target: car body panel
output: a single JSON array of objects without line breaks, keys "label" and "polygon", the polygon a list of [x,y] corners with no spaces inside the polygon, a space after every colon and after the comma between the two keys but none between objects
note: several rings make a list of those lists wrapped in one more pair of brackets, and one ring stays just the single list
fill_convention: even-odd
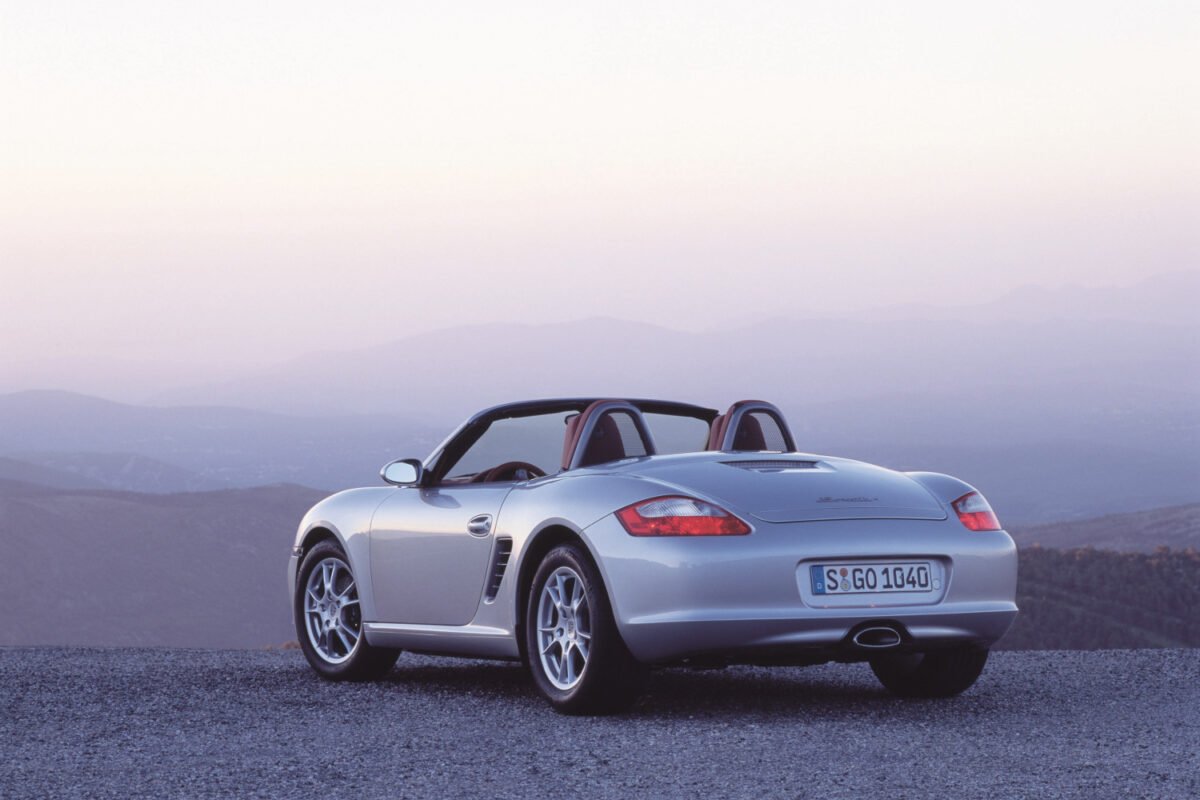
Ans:
[{"label": "car body panel", "polygon": [[[870,619],[901,621],[910,631],[925,627],[924,636],[954,637],[989,646],[1006,631],[1015,615],[1016,552],[1011,538],[1003,531],[972,534],[955,522],[866,520],[757,525],[747,539],[754,538],[753,547],[738,546],[739,537],[669,538],[640,541],[630,537],[612,516],[586,530],[594,547],[604,554],[605,579],[623,638],[638,659],[652,661],[789,644],[837,645],[854,626]],[[944,568],[943,588],[937,599],[848,595],[817,606],[803,587],[807,564],[826,562],[890,562],[919,560],[937,560]]]},{"label": "car body panel", "polygon": [[634,472],[651,480],[660,476],[672,483],[702,493],[724,507],[735,509],[766,522],[792,522],[866,518],[945,520],[947,511],[933,494],[920,483],[901,473],[853,460],[808,454],[734,454],[717,452],[699,457],[695,454],[657,457],[648,462],[623,465],[621,471]]},{"label": "car body panel", "polygon": [[389,622],[440,625],[465,625],[473,620],[479,603],[479,591],[488,570],[495,537],[470,533],[468,524],[475,517],[498,518],[505,498],[512,488],[510,484],[470,484],[430,488],[399,487],[375,509],[370,534],[370,553],[375,619]]},{"label": "car body panel", "polygon": [[[358,582],[366,639],[373,644],[426,652],[501,658],[520,657],[524,595],[521,579],[533,576],[545,536],[574,540],[586,550],[601,574],[622,636],[634,657],[647,662],[669,662],[710,655],[751,659],[779,650],[837,657],[854,628],[874,620],[895,623],[915,645],[974,644],[988,647],[1003,635],[1016,615],[1016,548],[1004,531],[972,532],[962,526],[949,503],[974,489],[958,479],[935,473],[901,473],[855,461],[813,454],[709,451],[624,459],[524,481],[430,486],[391,486],[346,491],[320,502],[302,519],[289,568],[289,590],[294,591],[301,554],[314,536],[332,535],[341,542]],[[815,596],[806,584],[809,565],[826,562],[876,563],[918,559],[933,562],[942,587],[931,596]],[[747,536],[634,538],[614,515],[625,506],[670,494],[688,495],[723,507],[750,525]],[[479,513],[492,515],[489,531],[468,533],[468,522]],[[498,586],[489,587],[505,546],[512,548]],[[425,461],[427,467],[444,452],[452,436]]]}]

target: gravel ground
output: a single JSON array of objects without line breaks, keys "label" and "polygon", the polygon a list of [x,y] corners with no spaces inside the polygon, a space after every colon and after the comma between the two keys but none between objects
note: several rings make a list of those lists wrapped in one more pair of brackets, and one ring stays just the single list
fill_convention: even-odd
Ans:
[{"label": "gravel ground", "polygon": [[2,649],[0,655],[0,797],[28,797],[517,797],[951,797],[1198,797],[1200,788],[1200,650],[995,653],[979,683],[963,697],[947,701],[902,701],[885,694],[863,664],[789,669],[732,668],[714,672],[662,671],[654,674],[648,695],[627,715],[594,719],[559,717],[542,703],[519,666],[404,655],[387,681],[365,686],[319,682],[297,652],[150,650]]}]

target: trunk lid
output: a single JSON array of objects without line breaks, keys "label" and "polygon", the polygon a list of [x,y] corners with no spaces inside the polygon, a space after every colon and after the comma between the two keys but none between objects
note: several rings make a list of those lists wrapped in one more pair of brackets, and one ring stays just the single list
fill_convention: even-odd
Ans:
[{"label": "trunk lid", "polygon": [[706,454],[707,458],[666,457],[642,464],[636,472],[710,497],[732,511],[747,513],[759,521],[774,523],[860,519],[945,520],[947,514],[941,503],[921,485],[904,474],[876,466],[851,460],[794,454]]}]

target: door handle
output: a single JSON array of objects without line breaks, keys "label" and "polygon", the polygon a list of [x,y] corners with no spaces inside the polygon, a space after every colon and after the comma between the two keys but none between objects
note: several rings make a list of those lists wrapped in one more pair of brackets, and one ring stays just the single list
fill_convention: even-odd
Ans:
[{"label": "door handle", "polygon": [[477,536],[486,536],[491,532],[492,518],[491,514],[481,514],[473,517],[468,522],[467,529],[470,534]]}]

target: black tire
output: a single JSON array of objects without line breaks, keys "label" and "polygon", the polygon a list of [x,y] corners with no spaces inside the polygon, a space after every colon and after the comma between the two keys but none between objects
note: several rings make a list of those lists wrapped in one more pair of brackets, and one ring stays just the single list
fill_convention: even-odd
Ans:
[{"label": "black tire", "polygon": [[897,696],[923,698],[942,698],[956,696],[971,687],[980,675],[988,659],[989,651],[984,648],[969,646],[957,648],[924,652],[881,655],[871,659],[870,664],[874,673],[884,687]]},{"label": "black tire", "polygon": [[[325,656],[313,642],[304,602],[310,576],[318,566],[333,559],[339,561],[350,580],[354,579],[347,556],[337,542],[328,540],[319,543],[307,553],[300,566],[293,603],[293,615],[297,636],[302,650],[310,665],[322,678],[333,681],[362,681],[379,679],[391,670],[401,650],[376,647],[369,645],[361,629],[361,617],[356,604],[347,607],[339,612],[347,627],[359,635],[348,652],[334,653],[332,657]],[[348,585],[345,578],[339,578],[338,585],[344,587]],[[332,650],[337,645],[329,645]]]},{"label": "black tire", "polygon": [[[524,640],[527,662],[535,685],[557,712],[573,715],[601,715],[618,713],[629,708],[643,692],[649,668],[633,658],[620,636],[599,571],[585,552],[577,545],[565,544],[554,548],[544,557],[533,578],[525,613]],[[582,591],[586,598],[586,615],[591,637],[586,659],[574,685],[564,689],[555,684],[543,660],[539,636],[539,602],[546,584],[562,567],[572,571],[581,579]],[[575,632],[576,620],[571,620],[571,631]]]}]

